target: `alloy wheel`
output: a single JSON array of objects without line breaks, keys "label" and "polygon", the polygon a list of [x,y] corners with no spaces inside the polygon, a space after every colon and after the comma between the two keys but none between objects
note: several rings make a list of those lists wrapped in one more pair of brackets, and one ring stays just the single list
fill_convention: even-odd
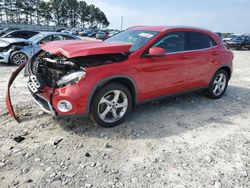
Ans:
[{"label": "alloy wheel", "polygon": [[21,65],[25,63],[26,63],[27,59],[26,55],[22,53],[18,53],[14,55],[13,58],[13,63],[16,65]]},{"label": "alloy wheel", "polygon": [[214,81],[213,86],[213,93],[216,97],[217,96],[221,95],[224,91],[226,87],[227,79],[225,74],[221,73],[217,75]]},{"label": "alloy wheel", "polygon": [[120,90],[112,90],[103,95],[103,96],[99,102],[98,107],[98,114],[99,116],[102,120],[103,121],[107,123],[113,123],[121,119],[125,114],[127,110],[128,106],[128,99],[124,92]]}]

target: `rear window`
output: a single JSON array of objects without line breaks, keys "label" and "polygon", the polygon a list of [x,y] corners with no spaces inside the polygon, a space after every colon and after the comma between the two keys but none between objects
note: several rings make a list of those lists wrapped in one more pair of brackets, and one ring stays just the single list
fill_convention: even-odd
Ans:
[{"label": "rear window", "polygon": [[215,41],[208,35],[202,33],[196,32],[188,32],[188,40],[189,38],[188,46],[188,50],[196,50],[209,48],[213,47],[217,45]]}]

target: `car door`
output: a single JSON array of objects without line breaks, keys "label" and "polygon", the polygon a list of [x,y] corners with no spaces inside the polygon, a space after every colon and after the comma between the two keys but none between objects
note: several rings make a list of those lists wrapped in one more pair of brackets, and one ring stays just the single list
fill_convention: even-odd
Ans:
[{"label": "car door", "polygon": [[214,72],[215,67],[216,65],[219,61],[219,56],[220,52],[216,49],[217,44],[215,42],[210,36],[204,33],[197,32],[193,32],[189,31],[191,32],[187,32],[187,36],[188,42],[187,47],[187,51],[186,55],[190,58],[189,65],[189,69],[186,70],[188,75],[188,87],[189,89],[202,87],[207,85],[210,80],[211,76]]},{"label": "car door", "polygon": [[40,50],[40,46],[41,44],[45,44],[52,41],[53,37],[52,39],[52,35],[47,35],[49,36],[46,36],[42,38],[38,41],[37,40],[34,44],[33,42],[33,45],[27,46],[26,49],[24,49],[25,52],[28,57],[31,57],[32,56]]},{"label": "car door", "polygon": [[150,47],[158,47],[166,49],[166,54],[161,57],[142,57],[140,67],[141,76],[142,96],[142,100],[163,96],[186,90],[186,84],[187,76],[186,71],[189,60],[187,56],[185,51],[186,47],[186,32],[171,32],[162,37],[154,44]]}]

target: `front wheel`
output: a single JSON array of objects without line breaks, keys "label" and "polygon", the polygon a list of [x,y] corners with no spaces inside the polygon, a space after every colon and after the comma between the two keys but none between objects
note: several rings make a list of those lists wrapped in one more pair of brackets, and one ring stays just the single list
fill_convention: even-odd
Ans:
[{"label": "front wheel", "polygon": [[10,62],[15,65],[19,66],[27,62],[28,58],[24,53],[17,51],[16,51],[12,53],[10,58]]},{"label": "front wheel", "polygon": [[90,115],[92,120],[102,127],[113,127],[119,124],[124,120],[131,109],[132,105],[132,99],[130,91],[123,85],[118,83],[113,83],[109,84],[100,89],[94,97],[91,107],[91,113]]},{"label": "front wheel", "polygon": [[213,78],[210,84],[209,88],[207,92],[207,96],[213,99],[217,99],[221,98],[226,91],[228,85],[229,77],[228,73],[224,70],[222,69],[218,71],[217,72]]}]

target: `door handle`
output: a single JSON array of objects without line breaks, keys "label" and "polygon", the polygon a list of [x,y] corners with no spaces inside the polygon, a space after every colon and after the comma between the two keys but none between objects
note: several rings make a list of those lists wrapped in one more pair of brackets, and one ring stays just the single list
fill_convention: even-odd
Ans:
[{"label": "door handle", "polygon": [[179,58],[179,59],[184,60],[188,59],[188,56],[184,55],[181,55]]}]

